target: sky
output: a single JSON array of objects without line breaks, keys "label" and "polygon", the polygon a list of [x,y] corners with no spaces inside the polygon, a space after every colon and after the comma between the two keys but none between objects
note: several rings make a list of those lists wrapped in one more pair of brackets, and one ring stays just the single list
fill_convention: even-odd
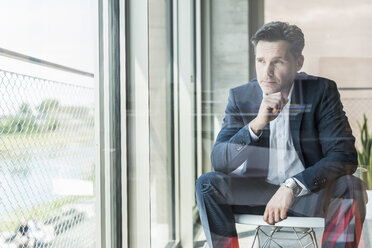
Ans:
[{"label": "sky", "polygon": [[0,37],[0,47],[60,64],[91,72],[94,72],[96,30],[97,26],[95,22],[96,15],[95,10],[96,0],[6,0],[2,0],[0,11],[0,30],[2,30]]},{"label": "sky", "polygon": [[[1,0],[0,17],[0,48],[12,51],[95,74],[97,59],[97,39],[98,35],[97,14],[97,0]],[[22,102],[28,102],[32,106],[36,106],[46,97],[59,99],[63,105],[94,105],[94,93],[80,95],[72,94],[61,91],[52,90],[48,92],[43,92],[36,85],[27,87],[27,94],[21,94],[25,97],[20,97],[19,91],[23,93],[26,89],[19,89],[20,84],[4,87],[9,82],[2,80],[0,86],[0,115],[5,115],[14,112]],[[95,83],[93,78],[86,77],[16,60],[0,55],[0,70],[8,71],[39,78],[93,88]]]}]

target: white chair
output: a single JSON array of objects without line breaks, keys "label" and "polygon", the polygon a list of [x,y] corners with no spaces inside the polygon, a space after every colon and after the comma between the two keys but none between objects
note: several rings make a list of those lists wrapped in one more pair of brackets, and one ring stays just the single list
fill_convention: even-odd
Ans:
[{"label": "white chair", "polygon": [[[239,214],[235,214],[235,222],[240,224],[253,225],[257,226],[254,236],[252,247],[253,248],[255,244],[256,239],[260,247],[269,247],[271,243],[275,243],[279,247],[283,247],[275,240],[280,232],[289,232],[287,231],[281,230],[285,228],[291,230],[290,232],[294,234],[296,240],[298,240],[300,247],[304,248],[312,245],[317,248],[318,247],[315,233],[313,228],[324,228],[324,219],[316,217],[287,217],[287,219],[283,220],[278,223],[274,225],[270,225],[263,221],[263,215]],[[260,242],[259,233],[262,233],[266,238],[265,242],[260,246]],[[308,236],[310,236],[312,242],[303,245],[303,239]],[[265,232],[262,228],[264,226],[271,226],[272,228],[269,233]]]}]

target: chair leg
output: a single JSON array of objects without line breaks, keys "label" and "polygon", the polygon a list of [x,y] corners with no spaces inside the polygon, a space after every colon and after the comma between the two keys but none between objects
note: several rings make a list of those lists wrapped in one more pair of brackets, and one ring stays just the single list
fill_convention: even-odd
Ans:
[{"label": "chair leg", "polygon": [[260,248],[261,246],[261,242],[259,234],[257,236],[257,247]]},{"label": "chair leg", "polygon": [[310,235],[313,242],[315,248],[318,248],[318,242],[317,244],[316,234],[312,228],[310,234]]},{"label": "chair leg", "polygon": [[282,246],[273,239],[274,234],[280,231],[281,227],[274,227],[274,229],[275,230],[271,231],[270,235],[268,235],[263,231],[262,230],[260,231],[268,237],[263,246],[263,248],[269,247],[271,246],[271,242],[275,243],[279,248],[283,248]]},{"label": "chair leg", "polygon": [[270,247],[271,239],[271,237],[273,233],[272,231],[270,236],[266,234],[263,230],[260,229],[261,231],[267,238],[263,244],[262,246],[263,248]]},{"label": "chair leg", "polygon": [[258,240],[258,235],[259,225],[256,229],[254,236],[254,238],[251,248],[254,248],[255,242],[257,238]]},{"label": "chair leg", "polygon": [[298,234],[295,228],[293,227],[292,226],[293,231],[296,236],[297,240],[299,243],[301,248],[304,248],[303,243],[302,245],[301,239],[298,235]]},{"label": "chair leg", "polygon": [[[272,230],[269,235],[263,231],[260,226],[257,226],[254,236],[253,242],[251,248],[254,248],[257,240],[258,247],[261,247],[259,234],[260,230],[264,236],[265,235],[267,238],[264,243],[263,242],[262,248],[270,247],[271,243],[272,242],[276,244],[277,246],[282,248],[282,246],[273,239],[273,237],[275,233],[280,231],[281,227],[274,227],[274,230]],[[308,228],[306,232],[304,233],[305,235],[301,237],[299,237],[297,232],[295,228],[292,228],[294,233],[296,236],[299,243],[302,248],[306,247],[311,246],[311,244],[316,248],[318,248],[318,245],[315,232],[313,228]],[[304,246],[301,241],[301,239],[305,237],[305,236],[309,235],[312,241]]]},{"label": "chair leg", "polygon": [[[313,247],[318,248],[317,240],[316,239],[316,235],[313,228],[310,228],[306,231],[304,236],[300,237],[299,237],[295,228],[293,228],[293,230],[301,247],[305,248],[311,245],[313,245]],[[304,246],[303,245],[301,241],[301,239],[307,236],[308,235],[309,235],[312,241]]]}]

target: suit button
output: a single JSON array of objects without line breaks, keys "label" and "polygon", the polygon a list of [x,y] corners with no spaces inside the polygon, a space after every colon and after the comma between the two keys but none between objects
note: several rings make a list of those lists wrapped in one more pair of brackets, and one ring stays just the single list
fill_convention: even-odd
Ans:
[{"label": "suit button", "polygon": [[315,177],[313,180],[314,185],[317,186],[321,183],[319,182],[321,182],[319,177]]}]

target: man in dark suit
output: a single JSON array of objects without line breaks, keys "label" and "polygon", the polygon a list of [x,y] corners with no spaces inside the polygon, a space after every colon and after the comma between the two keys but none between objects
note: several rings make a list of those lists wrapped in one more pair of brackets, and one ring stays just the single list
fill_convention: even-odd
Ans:
[{"label": "man in dark suit", "polygon": [[255,49],[257,78],[247,84],[231,89],[222,128],[213,147],[211,158],[214,171],[203,175],[197,180],[196,193],[201,220],[210,247],[239,247],[234,220],[234,213],[262,214],[265,222],[274,224],[284,219],[289,215],[325,217],[325,227],[322,243],[323,247],[357,247],[360,239],[362,226],[365,216],[366,193],[363,183],[352,175],[357,167],[357,155],[354,145],[355,140],[342,105],[336,84],[331,80],[298,72],[302,67],[304,60],[302,53],[304,45],[304,37],[302,31],[296,26],[281,22],[271,22],[261,27],[251,39]]}]

